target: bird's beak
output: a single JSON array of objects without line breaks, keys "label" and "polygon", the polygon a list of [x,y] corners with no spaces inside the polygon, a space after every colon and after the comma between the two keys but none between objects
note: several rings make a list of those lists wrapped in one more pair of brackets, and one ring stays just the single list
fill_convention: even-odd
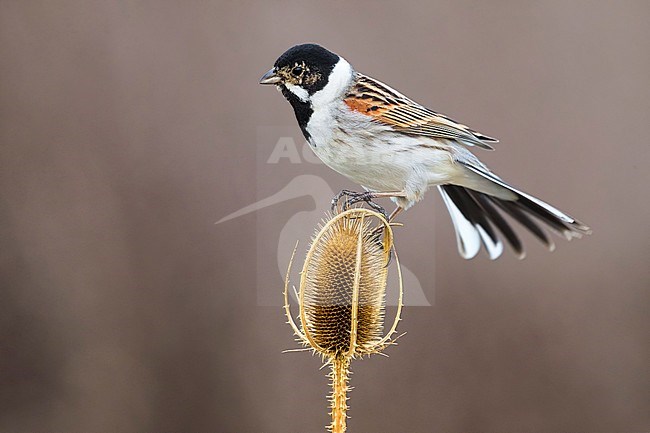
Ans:
[{"label": "bird's beak", "polygon": [[272,68],[266,73],[262,76],[259,82],[259,84],[264,84],[268,85],[273,84],[278,84],[281,80],[280,75],[279,77],[276,73],[275,68]]}]

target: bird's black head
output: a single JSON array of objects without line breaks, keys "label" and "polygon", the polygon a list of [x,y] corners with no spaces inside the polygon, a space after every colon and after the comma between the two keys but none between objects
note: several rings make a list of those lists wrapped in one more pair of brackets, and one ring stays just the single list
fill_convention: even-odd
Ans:
[{"label": "bird's black head", "polygon": [[316,44],[301,44],[290,48],[277,59],[273,67],[259,82],[263,84],[277,84],[284,92],[286,88],[296,90],[292,93],[300,93],[303,88],[307,95],[311,95],[324,88],[334,67],[340,59],[338,55]]},{"label": "bird's black head", "polygon": [[[316,44],[303,44],[292,47],[279,57],[272,68],[260,79],[260,84],[275,84],[292,106],[300,127],[305,137],[309,140],[310,136],[307,126],[312,114],[319,104],[326,104],[345,90],[352,77],[353,71],[349,64],[339,56]],[[322,92],[318,92],[326,88],[330,90]]]}]

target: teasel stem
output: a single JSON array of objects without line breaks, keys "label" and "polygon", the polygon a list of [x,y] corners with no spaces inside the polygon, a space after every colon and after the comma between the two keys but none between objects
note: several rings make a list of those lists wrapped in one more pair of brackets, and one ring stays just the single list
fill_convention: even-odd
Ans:
[{"label": "teasel stem", "polygon": [[331,371],[330,375],[332,382],[331,409],[332,422],[330,427],[331,433],[343,433],[346,431],[347,411],[348,408],[347,403],[348,379],[349,374],[350,358],[344,355],[335,357],[331,362]]},{"label": "teasel stem", "polygon": [[[331,370],[332,387],[331,404],[331,412],[332,420],[331,429],[332,433],[345,433],[346,429],[347,413],[347,397],[350,360],[356,350],[357,330],[358,326],[359,288],[361,272],[363,237],[364,231],[359,229],[354,278],[352,292],[352,302],[350,344],[349,351],[344,353],[337,353],[331,360],[332,365]],[[361,224],[362,226],[365,215],[361,214]]]}]

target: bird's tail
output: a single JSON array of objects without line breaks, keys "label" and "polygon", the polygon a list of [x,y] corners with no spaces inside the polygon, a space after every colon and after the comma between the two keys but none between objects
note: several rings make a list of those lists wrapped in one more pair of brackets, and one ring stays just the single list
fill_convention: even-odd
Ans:
[{"label": "bird's tail", "polygon": [[[506,215],[520,223],[552,251],[555,247],[552,240],[540,226],[540,222],[557,234],[569,240],[592,232],[589,227],[560,210],[507,184],[491,172],[472,166],[466,165],[467,169],[487,182],[492,183],[480,191],[466,186],[449,184],[438,186],[440,192],[451,216],[456,233],[459,252],[466,259],[474,258],[483,244],[491,260],[497,258],[503,253],[503,244],[500,238],[504,238],[521,259],[525,256],[522,243],[504,216]],[[503,189],[503,193],[493,194],[494,189]],[[470,184],[477,185],[476,178]]]}]

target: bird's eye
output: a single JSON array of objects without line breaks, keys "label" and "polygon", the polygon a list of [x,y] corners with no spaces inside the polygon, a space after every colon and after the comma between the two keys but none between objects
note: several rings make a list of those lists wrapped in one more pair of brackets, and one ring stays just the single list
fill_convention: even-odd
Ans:
[{"label": "bird's eye", "polygon": [[303,67],[299,66],[296,66],[292,69],[291,74],[297,77],[303,72]]}]

